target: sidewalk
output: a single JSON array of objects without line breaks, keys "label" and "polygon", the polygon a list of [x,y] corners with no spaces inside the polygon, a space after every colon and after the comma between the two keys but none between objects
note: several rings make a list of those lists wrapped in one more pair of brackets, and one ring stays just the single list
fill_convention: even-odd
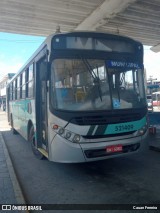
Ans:
[{"label": "sidewalk", "polygon": [[[0,111],[0,204],[4,205],[7,204],[25,204],[25,201],[19,184],[15,173],[13,165],[11,160],[4,140],[2,135],[2,131],[6,131],[10,130],[10,128],[7,123],[6,119],[5,112]],[[22,211],[18,211],[19,213],[20,212]],[[16,212],[17,212],[17,211],[13,211]]]},{"label": "sidewalk", "polygon": [[160,126],[158,125],[156,126],[155,124],[156,130],[156,134],[155,135],[151,135],[150,133],[149,137],[149,148],[152,150],[160,152]]},{"label": "sidewalk", "polygon": [[156,134],[149,134],[149,148],[152,150],[159,151],[160,153],[160,112],[157,111],[157,112],[147,114],[149,115],[149,123],[150,127],[155,127],[156,129]]}]

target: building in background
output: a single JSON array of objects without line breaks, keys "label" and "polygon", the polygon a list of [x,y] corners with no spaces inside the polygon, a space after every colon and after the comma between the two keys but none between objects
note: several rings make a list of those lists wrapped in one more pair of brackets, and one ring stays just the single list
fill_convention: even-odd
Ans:
[{"label": "building in background", "polygon": [[160,91],[160,81],[155,78],[152,77],[154,76],[150,76],[147,80],[147,94],[153,94],[151,93],[156,92]]},{"label": "building in background", "polygon": [[16,74],[14,73],[9,73],[6,75],[1,79],[0,80],[0,106],[1,110],[5,111],[6,109],[6,88],[8,81]]}]

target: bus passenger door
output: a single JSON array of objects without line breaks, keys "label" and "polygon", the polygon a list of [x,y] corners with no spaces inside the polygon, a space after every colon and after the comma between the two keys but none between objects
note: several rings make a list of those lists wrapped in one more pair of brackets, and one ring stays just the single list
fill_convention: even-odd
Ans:
[{"label": "bus passenger door", "polygon": [[37,138],[38,148],[41,148],[47,151],[48,153],[48,135],[47,108],[47,91],[48,93],[47,86],[47,61],[45,56],[44,58],[40,59],[36,64],[36,120]]}]

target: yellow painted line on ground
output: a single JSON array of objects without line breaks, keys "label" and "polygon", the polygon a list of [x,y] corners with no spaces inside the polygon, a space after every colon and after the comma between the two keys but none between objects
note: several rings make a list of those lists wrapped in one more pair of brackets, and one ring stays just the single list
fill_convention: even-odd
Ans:
[{"label": "yellow painted line on ground", "polygon": [[40,148],[38,148],[38,151],[42,153],[46,158],[48,158],[48,154],[44,149]]}]

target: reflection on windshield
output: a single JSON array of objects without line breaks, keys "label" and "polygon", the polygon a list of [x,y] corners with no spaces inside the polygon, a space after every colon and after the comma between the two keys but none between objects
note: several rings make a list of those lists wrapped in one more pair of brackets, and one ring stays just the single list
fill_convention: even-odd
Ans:
[{"label": "reflection on windshield", "polygon": [[110,88],[112,94],[113,102],[113,107],[114,109],[125,108],[135,108],[143,106],[145,104],[144,91],[143,80],[143,76],[141,70],[125,70],[125,71],[121,69],[119,70],[115,69],[111,68],[113,69],[108,69],[108,73],[110,84],[111,85]]},{"label": "reflection on windshield", "polygon": [[106,68],[106,64],[104,60],[100,60],[90,59],[86,60],[80,59],[57,59],[52,62],[51,70],[52,69],[51,75],[52,87],[53,94],[52,97],[52,104],[54,108],[65,110],[83,111],[94,110],[101,110],[122,109],[142,107],[145,103],[143,81],[143,76],[141,70],[122,70],[110,68]]}]

